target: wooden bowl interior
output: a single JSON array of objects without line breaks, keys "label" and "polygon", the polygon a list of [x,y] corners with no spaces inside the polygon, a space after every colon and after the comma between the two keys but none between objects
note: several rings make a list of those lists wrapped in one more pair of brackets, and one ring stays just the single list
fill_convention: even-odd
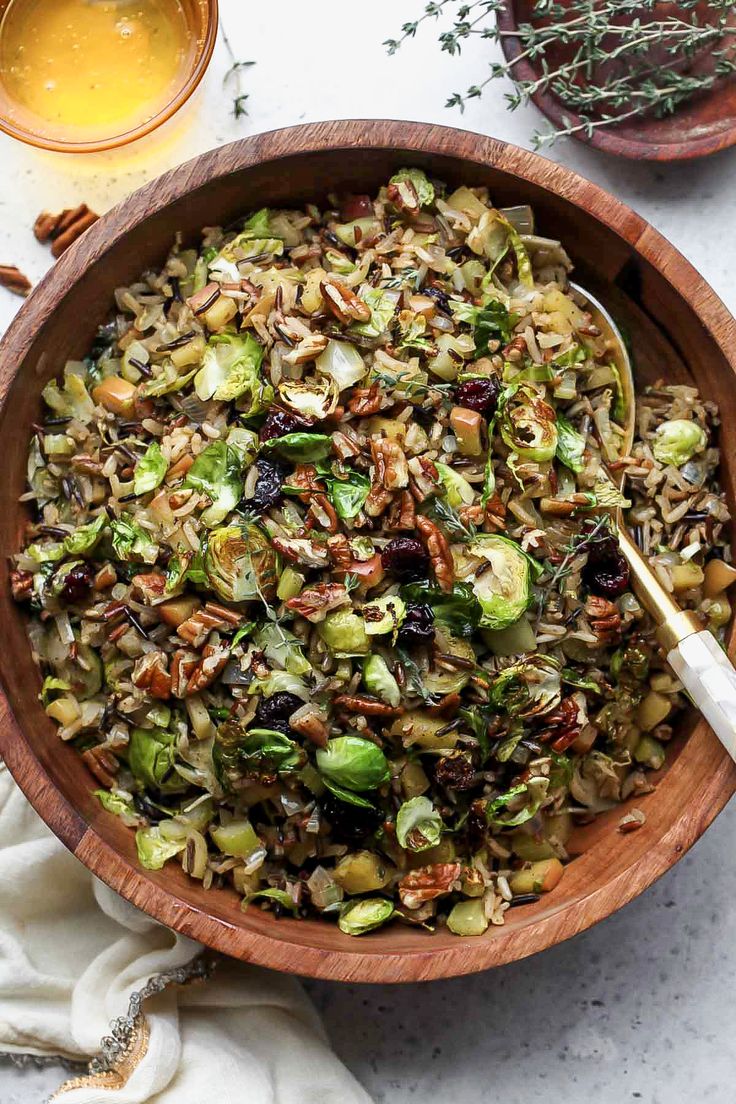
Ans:
[{"label": "wooden bowl interior", "polygon": [[[633,337],[639,384],[662,378],[694,381],[726,411],[734,410],[734,371],[696,315],[653,264],[586,209],[536,183],[476,161],[471,145],[465,158],[427,152],[397,153],[385,148],[320,150],[251,165],[201,184],[117,238],[85,269],[80,260],[72,287],[49,314],[46,303],[52,291],[43,286],[35,294],[39,324],[25,348],[17,327],[3,353],[0,384],[6,392],[0,422],[6,476],[0,486],[0,615],[4,629],[2,680],[12,712],[0,733],[0,750],[34,803],[66,843],[105,880],[166,923],[230,953],[277,968],[335,978],[358,980],[409,980],[462,973],[518,958],[573,933],[613,910],[656,876],[639,871],[651,849],[671,849],[670,864],[714,816],[693,810],[699,825],[688,824],[687,805],[693,792],[718,810],[733,788],[733,773],[703,722],[689,714],[679,722],[676,745],[655,794],[636,802],[648,815],[644,828],[624,837],[617,830],[621,809],[603,816],[578,836],[574,849],[582,850],[555,891],[535,904],[509,911],[506,926],[479,940],[461,940],[441,931],[433,936],[395,924],[359,941],[342,935],[332,923],[276,919],[254,907],[242,914],[232,890],[203,890],[173,863],[159,873],[141,871],[136,864],[133,833],[102,809],[92,793],[96,783],[75,751],[60,742],[36,699],[41,681],[30,654],[24,617],[9,595],[7,558],[20,544],[26,515],[17,500],[24,487],[29,428],[39,415],[39,392],[46,381],[60,372],[66,359],[82,357],[111,306],[114,288],[163,261],[177,230],[194,242],[202,226],[228,222],[252,208],[323,199],[329,192],[372,191],[408,159],[449,183],[487,184],[496,205],[532,204],[540,233],[561,238],[575,262],[577,278],[611,303]],[[736,419],[725,417],[722,432],[725,482],[730,503],[736,442]],[[647,229],[640,219],[625,210],[619,229],[634,241]],[[597,893],[596,907],[578,907]]]}]

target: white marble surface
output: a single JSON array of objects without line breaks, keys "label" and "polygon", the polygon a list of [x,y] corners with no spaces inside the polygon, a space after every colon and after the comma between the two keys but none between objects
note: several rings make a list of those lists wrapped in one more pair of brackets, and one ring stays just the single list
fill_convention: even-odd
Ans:
[{"label": "white marble surface", "polygon": [[[618,1104],[639,1099],[647,1104],[732,1103],[736,1048],[736,958],[731,939],[736,926],[735,808],[727,810],[693,851],[655,887],[611,920],[542,956],[474,978],[399,988],[308,983],[337,1050],[378,1101],[401,1104],[434,1096],[467,1104],[483,1098],[525,1104],[541,1096],[551,1104]],[[459,61],[438,53],[432,25],[391,59],[380,44],[420,9],[421,0],[376,0],[362,9],[343,0],[282,0],[277,9],[221,0],[224,23],[238,58],[258,61],[244,78],[250,112],[243,120],[232,120],[221,78],[230,63],[221,41],[197,103],[158,136],[119,152],[79,158],[41,153],[0,137],[0,263],[14,263],[36,280],[50,263],[47,251],[36,244],[29,229],[38,210],[85,202],[102,212],[152,176],[204,150],[242,136],[297,122],[344,117],[393,117],[459,125],[525,145],[539,117],[532,108],[508,115],[498,86],[461,116],[443,108],[447,94],[482,79],[494,48],[476,43]],[[556,147],[551,155],[612,191],[644,215],[690,258],[734,311],[736,150],[693,164],[657,167],[617,161],[567,142]],[[0,1069],[0,1104],[37,1104],[58,1084],[61,1071]],[[19,302],[0,289],[0,327],[9,321]]]}]

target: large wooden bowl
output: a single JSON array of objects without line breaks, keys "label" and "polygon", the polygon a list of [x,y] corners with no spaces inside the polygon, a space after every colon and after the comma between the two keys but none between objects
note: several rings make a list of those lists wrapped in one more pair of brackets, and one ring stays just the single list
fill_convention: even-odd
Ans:
[{"label": "large wooden bowl", "polygon": [[[556,890],[534,904],[510,911],[506,925],[465,941],[442,932],[432,935],[395,924],[358,940],[342,935],[332,923],[277,919],[253,907],[244,915],[233,891],[204,891],[173,863],[159,873],[145,872],[136,863],[132,834],[91,795],[95,782],[74,750],[62,744],[36,701],[41,679],[31,659],[23,615],[10,598],[6,557],[19,547],[25,518],[17,500],[24,487],[27,439],[38,416],[40,388],[71,358],[82,356],[110,307],[114,288],[162,261],[177,230],[194,239],[201,226],[227,222],[256,206],[288,204],[325,196],[329,192],[373,190],[401,164],[417,164],[450,183],[487,184],[497,205],[532,203],[542,233],[561,237],[576,262],[578,278],[612,303],[634,338],[639,378],[692,379],[731,416],[736,392],[736,323],[698,273],[646,222],[610,195],[558,165],[492,139],[442,127],[399,122],[353,121],[310,125],[250,138],[204,155],[149,184],[104,217],[65,254],[22,309],[0,346],[0,430],[4,470],[0,491],[0,614],[3,632],[1,677],[7,699],[0,729],[0,752],[34,807],[63,842],[103,881],[165,924],[230,955],[284,971],[346,981],[397,982],[461,975],[522,958],[578,933],[630,901],[673,864],[701,834],[736,789],[736,769],[703,721],[691,714],[683,719],[656,793],[638,801],[648,817],[642,830],[625,836],[618,832],[619,810],[602,817],[575,840],[576,857]],[[736,417],[725,416],[722,434],[725,491],[732,503],[736,464]]]}]

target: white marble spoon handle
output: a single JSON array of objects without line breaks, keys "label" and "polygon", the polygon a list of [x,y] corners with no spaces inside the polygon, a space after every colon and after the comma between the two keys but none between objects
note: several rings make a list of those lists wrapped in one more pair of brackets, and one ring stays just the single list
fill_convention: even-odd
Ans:
[{"label": "white marble spoon handle", "polygon": [[687,636],[669,651],[666,658],[686,690],[732,758],[736,761],[736,670],[712,634],[704,630]]}]

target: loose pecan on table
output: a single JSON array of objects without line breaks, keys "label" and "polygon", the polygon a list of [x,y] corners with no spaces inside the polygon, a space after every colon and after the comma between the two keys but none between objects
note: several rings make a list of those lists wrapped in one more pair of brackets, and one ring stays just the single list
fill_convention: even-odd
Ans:
[{"label": "loose pecan on table", "polygon": [[93,224],[99,217],[96,213],[90,210],[86,204],[81,204],[77,207],[72,209],[65,209],[57,216],[44,211],[36,219],[33,230],[37,240],[43,244],[52,241],[51,250],[53,257],[57,258]]},{"label": "loose pecan on table", "polygon": [[27,276],[14,265],[0,265],[0,285],[12,293],[22,297],[26,297],[31,289],[31,283]]}]

